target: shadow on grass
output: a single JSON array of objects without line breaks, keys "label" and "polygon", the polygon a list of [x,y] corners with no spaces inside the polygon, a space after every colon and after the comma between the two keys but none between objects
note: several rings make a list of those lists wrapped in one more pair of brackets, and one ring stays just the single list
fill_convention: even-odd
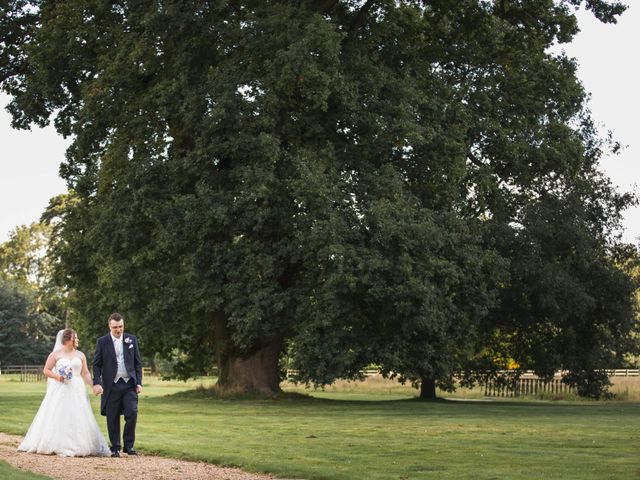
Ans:
[{"label": "shadow on grass", "polygon": [[188,399],[202,399],[234,402],[239,401],[272,401],[277,402],[300,401],[313,401],[318,399],[308,395],[295,392],[281,392],[277,394],[270,394],[258,391],[249,391],[221,389],[214,385],[209,387],[199,386],[194,389],[182,391],[173,394],[167,395],[163,398]]},{"label": "shadow on grass", "polygon": [[443,406],[464,405],[478,406],[483,404],[504,405],[511,403],[515,405],[523,405],[527,403],[520,401],[509,401],[488,399],[484,400],[460,399],[455,399],[440,397],[433,399],[422,399],[417,397],[398,399],[371,399],[349,398],[347,393],[342,396],[337,392],[338,398],[317,397],[310,393],[291,392],[283,391],[277,394],[269,394],[258,391],[236,391],[222,390],[215,386],[206,387],[200,386],[193,389],[185,390],[161,397],[168,400],[209,400],[222,402],[273,403],[274,405],[290,403],[354,406],[360,406],[364,405],[371,406],[410,405],[439,405]]},{"label": "shadow on grass", "polygon": [[277,394],[268,394],[257,391],[235,391],[221,390],[215,386],[209,387],[200,386],[194,389],[182,391],[162,397],[166,400],[207,400],[226,403],[255,403],[279,405],[288,404],[349,406],[364,405],[374,406],[379,405],[403,404],[416,401],[412,398],[402,399],[382,399],[368,400],[352,398],[333,398],[319,397],[304,393],[283,391]]},{"label": "shadow on grass", "polygon": [[297,392],[282,392],[277,395],[269,395],[258,392],[235,392],[221,391],[214,387],[197,387],[199,388],[184,391],[150,400],[154,403],[163,401],[178,402],[187,400],[208,401],[222,405],[264,406],[302,408],[327,408],[335,412],[342,410],[346,412],[354,409],[387,415],[399,416],[410,415],[442,415],[460,417],[466,417],[499,415],[507,411],[521,411],[516,415],[553,416],[557,415],[582,416],[586,407],[593,412],[593,408],[607,410],[623,408],[627,411],[637,410],[640,415],[640,404],[615,404],[611,402],[582,401],[568,402],[560,402],[544,400],[520,399],[463,399],[439,397],[435,399],[425,400],[418,397],[401,399],[378,399],[372,400],[349,398],[325,398]]},{"label": "shadow on grass", "polygon": [[396,399],[366,399],[348,398],[348,394],[332,393],[340,398],[315,397],[312,393],[291,392],[283,391],[277,394],[269,394],[258,391],[224,390],[214,386],[207,387],[199,386],[193,389],[186,390],[166,395],[162,398],[181,399],[198,399],[234,402],[239,401],[255,401],[279,403],[284,402],[306,402],[352,404],[403,404],[407,403],[419,405],[421,404],[450,405],[458,404],[463,405],[479,405],[483,404],[500,405],[550,405],[553,403],[545,401],[506,399],[474,399],[443,397],[437,397],[433,399],[422,399],[417,396],[409,398]]}]

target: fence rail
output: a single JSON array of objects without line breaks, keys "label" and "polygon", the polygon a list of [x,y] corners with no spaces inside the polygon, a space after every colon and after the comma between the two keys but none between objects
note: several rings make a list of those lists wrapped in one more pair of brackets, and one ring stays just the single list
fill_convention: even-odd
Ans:
[{"label": "fence rail", "polygon": [[[609,377],[622,376],[636,376],[640,375],[640,369],[603,369],[603,371],[607,373]],[[520,378],[536,378],[538,377],[535,371],[529,370],[520,372]],[[496,373],[503,375],[512,375],[516,372],[512,370],[501,370]],[[554,375],[554,378],[561,378],[565,372],[561,371],[557,371]]]},{"label": "fence rail", "polygon": [[616,369],[612,370],[606,370],[606,371],[610,377],[613,376],[639,376],[640,374],[640,369]]},{"label": "fence rail", "polygon": [[[510,371],[502,371],[498,372],[504,376],[500,379],[491,378],[484,383],[485,396],[504,397],[518,397],[524,395],[536,395],[544,393],[557,394],[575,392],[575,388],[569,386],[562,381],[563,372],[557,372],[551,380],[546,381],[540,378],[532,371],[522,372],[519,378],[508,378],[514,373]],[[609,377],[619,377],[640,376],[640,369],[604,369]]]},{"label": "fence rail", "polygon": [[559,394],[573,392],[576,390],[563,382],[560,377],[548,381],[538,378],[520,378],[516,380],[498,381],[491,379],[484,384],[485,391],[483,395],[497,397],[518,397],[524,395],[537,395],[543,393]]},{"label": "fence rail", "polygon": [[[545,382],[538,378],[534,371],[526,371],[521,373],[518,384],[508,388],[509,381],[489,381],[485,386],[485,392],[491,392],[490,396],[501,396],[525,394],[535,394],[539,392],[555,392],[559,393],[569,391],[568,387],[562,391],[563,386],[567,387],[561,382],[562,372],[557,372],[553,379],[549,382]],[[42,371],[43,365],[6,365],[0,367],[0,375],[11,374],[20,375],[20,382],[35,382],[44,380],[45,377]],[[604,369],[610,377],[619,377],[640,376],[640,369]],[[374,376],[380,373],[378,369],[365,369],[360,372],[365,376]],[[152,369],[144,366],[143,371],[144,376],[152,375]],[[287,378],[291,378],[298,373],[296,370],[287,370]],[[502,371],[498,373],[506,375],[512,374],[512,372],[506,371]]]},{"label": "fence rail", "polygon": [[[376,369],[365,369],[360,371],[361,374],[366,377],[374,376],[380,374],[380,370]],[[297,370],[291,369],[287,369],[286,374],[286,378],[290,379],[295,377],[298,375],[299,371]]]},{"label": "fence rail", "polygon": [[[20,375],[20,382],[37,382],[45,380],[45,376],[43,372],[43,365],[7,365],[0,367],[0,375]],[[143,375],[151,375],[151,368],[145,367],[143,370]]]},{"label": "fence rail", "polygon": [[36,382],[44,380],[45,376],[43,372],[43,365],[8,365],[6,366],[0,367],[0,375],[10,374],[19,375],[21,382]]}]

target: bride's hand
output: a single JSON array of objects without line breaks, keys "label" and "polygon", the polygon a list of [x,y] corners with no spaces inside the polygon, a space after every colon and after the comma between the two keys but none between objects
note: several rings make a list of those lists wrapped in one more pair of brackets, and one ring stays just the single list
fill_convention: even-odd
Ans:
[{"label": "bride's hand", "polygon": [[65,377],[61,375],[58,375],[58,379],[57,380],[62,383],[64,383],[65,379]]}]

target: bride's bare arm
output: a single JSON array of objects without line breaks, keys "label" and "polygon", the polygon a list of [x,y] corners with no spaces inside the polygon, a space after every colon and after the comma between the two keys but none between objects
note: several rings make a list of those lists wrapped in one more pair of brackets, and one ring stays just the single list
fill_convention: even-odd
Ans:
[{"label": "bride's bare arm", "polygon": [[56,361],[55,352],[52,352],[47,359],[43,371],[44,375],[57,381],[64,382],[64,376],[60,375],[53,371],[54,366],[55,368]]},{"label": "bride's bare arm", "polygon": [[88,386],[93,386],[93,383],[92,378],[89,372],[87,364],[86,357],[82,352],[80,352],[82,361],[82,366],[81,375],[85,382]]}]

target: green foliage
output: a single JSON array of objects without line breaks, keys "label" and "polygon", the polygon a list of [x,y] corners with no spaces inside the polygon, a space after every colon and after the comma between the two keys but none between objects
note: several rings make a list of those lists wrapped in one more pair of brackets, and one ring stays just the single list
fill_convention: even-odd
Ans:
[{"label": "green foliage", "polygon": [[43,364],[52,347],[58,325],[58,319],[45,313],[34,313],[32,308],[33,298],[18,286],[0,278],[0,364],[4,365],[27,364]]},{"label": "green foliage", "polygon": [[[619,362],[623,368],[639,368],[640,362],[640,288],[636,288],[633,299],[636,315],[635,314],[636,327],[632,333],[626,338],[631,346],[626,349],[620,349],[618,356]],[[612,251],[612,258],[615,265],[631,278],[636,286],[640,284],[640,252],[637,246],[631,245],[619,245]]]},{"label": "green foliage", "polygon": [[19,226],[10,233],[9,239],[0,245],[0,274],[5,279],[13,279],[25,288],[33,287],[36,289],[43,288],[50,273],[50,266],[46,262],[46,251],[48,243],[49,230],[47,226],[39,223],[33,223],[28,226]]},{"label": "green foliage", "polygon": [[635,315],[634,295],[638,285],[614,263],[615,248],[611,248],[605,232],[606,225],[616,214],[607,210],[616,196],[608,181],[594,173],[570,182],[562,180],[555,182],[556,194],[542,193],[522,211],[521,221],[513,236],[500,236],[496,247],[503,255],[511,258],[509,279],[501,289],[501,300],[489,316],[492,339],[486,340],[488,357],[514,358],[523,370],[533,369],[544,375],[552,375],[560,366],[568,372],[564,381],[576,386],[581,394],[597,397],[608,383],[607,375],[594,371],[603,368],[619,368],[623,366],[623,353],[637,351],[638,345],[633,336],[638,327]]},{"label": "green foliage", "polygon": [[47,222],[35,222],[27,226],[22,225],[15,228],[10,234],[8,240],[0,244],[0,278],[17,283],[22,289],[33,292],[35,302],[34,309],[38,312],[43,312],[55,317],[62,318],[66,317],[66,291],[59,286],[54,277],[54,259],[49,255],[49,251],[53,236],[53,226]]},{"label": "green foliage", "polygon": [[42,363],[51,350],[57,331],[64,326],[63,318],[66,312],[66,297],[63,290],[54,282],[52,260],[48,253],[52,231],[50,225],[43,223],[33,223],[28,226],[19,226],[11,232],[8,239],[0,245],[0,281],[2,313],[2,345],[4,353],[0,355],[0,362],[5,364]]},{"label": "green foliage", "polygon": [[[0,13],[8,13],[0,34],[7,46],[0,57],[0,82],[13,99],[9,107],[16,127],[47,123],[52,116],[59,133],[74,138],[61,172],[73,191],[58,205],[55,249],[59,279],[73,290],[73,302],[88,334],[103,332],[105,315],[116,309],[126,312],[128,325],[140,335],[144,350],[178,358],[174,371],[184,377],[206,370],[216,358],[243,358],[281,341],[303,382],[325,384],[341,377],[355,377],[362,366],[374,362],[414,383],[429,378],[448,388],[454,371],[493,362],[485,353],[505,354],[544,373],[557,368],[590,372],[628,348],[621,342],[632,330],[631,281],[609,262],[621,213],[634,199],[617,193],[597,172],[597,162],[606,148],[593,128],[573,59],[549,52],[552,45],[570,41],[579,30],[572,10],[583,1],[326,1],[298,2],[258,1],[142,4],[57,1],[3,3]],[[601,21],[612,22],[625,9],[617,2],[590,0],[585,4]],[[217,318],[225,328],[213,329]]]}]

